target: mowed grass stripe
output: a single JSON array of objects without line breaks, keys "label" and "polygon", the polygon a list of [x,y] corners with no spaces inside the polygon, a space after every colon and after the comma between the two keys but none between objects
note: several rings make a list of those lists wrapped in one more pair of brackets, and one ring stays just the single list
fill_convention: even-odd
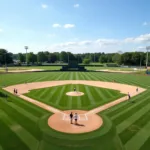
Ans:
[{"label": "mowed grass stripe", "polygon": [[44,115],[46,112],[47,114],[47,111],[35,106],[33,103],[33,105],[21,99],[15,98],[15,101],[13,98],[13,103],[19,107],[20,107],[25,110],[29,112],[31,114],[39,118],[40,117]]},{"label": "mowed grass stripe", "polygon": [[142,116],[150,110],[150,104],[146,105],[145,107],[143,107],[137,111],[137,112],[133,114],[123,121],[118,125],[117,126],[117,133],[121,133],[122,132],[128,127],[132,124]]},{"label": "mowed grass stripe", "polygon": [[82,74],[82,72],[78,72],[79,78],[80,80],[84,80],[84,78]]},{"label": "mowed grass stripe", "polygon": [[140,95],[136,96],[130,99],[132,100],[128,101],[125,101],[124,104],[126,105],[121,105],[123,106],[119,108],[118,111],[116,109],[114,115],[110,117],[112,118],[110,119],[114,119],[128,111],[134,108],[135,106],[136,108],[139,104],[139,109],[140,107],[140,105],[146,100],[148,100],[146,98],[150,95],[144,94],[145,96],[144,95],[145,98],[142,97],[144,96]]},{"label": "mowed grass stripe", "polygon": [[4,150],[1,145],[0,146],[0,150]]},{"label": "mowed grass stripe", "polygon": [[54,79],[56,80],[62,80],[65,76],[65,72],[62,72],[59,76]]},{"label": "mowed grass stripe", "polygon": [[[67,106],[70,110],[71,109],[74,107],[73,104],[73,97],[71,96],[66,96],[67,98],[66,97],[67,102]],[[73,91],[73,90],[75,87],[76,86],[72,84],[69,86],[67,86],[67,90],[64,94],[67,92],[69,92]],[[75,98],[76,100],[76,97]]]},{"label": "mowed grass stripe", "polygon": [[40,135],[38,131],[37,133],[38,129],[37,122],[35,122],[31,119],[33,118],[28,117],[20,112],[21,111],[14,109],[16,108],[11,107],[8,102],[2,101],[4,100],[0,98],[0,107],[10,118],[14,118],[17,123],[19,124],[28,131],[38,140],[40,137]]},{"label": "mowed grass stripe", "polygon": [[[12,102],[10,98],[7,98],[7,101],[5,101],[5,105],[7,102],[7,106],[8,105],[15,110],[26,117],[29,117],[33,119],[31,120],[35,122],[39,119],[31,113],[30,113],[26,110],[25,110],[22,108],[16,105]],[[4,101],[4,100],[3,99],[3,101]]]},{"label": "mowed grass stripe", "polygon": [[64,94],[65,92],[63,91],[66,91],[67,86],[65,85],[60,89],[61,88],[57,89],[57,93],[56,94],[58,95],[56,101],[55,99],[55,104],[58,105],[59,105],[61,100],[64,96]]},{"label": "mowed grass stripe", "polygon": [[[83,96],[78,96],[77,99],[77,105],[76,109],[77,107],[81,109],[82,103],[81,104],[82,99],[80,98]],[[80,88],[80,85],[76,85],[76,90],[80,92],[83,92],[85,94],[82,88]]]},{"label": "mowed grass stripe", "polygon": [[79,77],[79,73],[75,72],[75,79],[77,80],[81,79]]},{"label": "mowed grass stripe", "polygon": [[72,71],[69,75],[68,73],[69,77],[69,80],[73,80],[73,73]]},{"label": "mowed grass stripe", "polygon": [[[7,97],[8,102],[12,102],[12,104],[14,104],[22,109],[24,109],[24,110],[29,112],[31,114],[39,118],[40,117],[44,114],[48,112],[47,111],[42,109],[43,108],[40,108],[36,106],[35,105],[23,100],[23,99],[20,98],[20,97],[12,95],[12,94],[7,93],[8,99]],[[2,90],[0,90],[0,92],[4,94],[5,92]]]},{"label": "mowed grass stripe", "polygon": [[[20,138],[23,143],[32,150],[36,149],[38,145],[39,142],[27,131],[18,124],[6,114],[5,115],[4,111],[2,116],[0,116],[1,122],[2,120],[4,124],[9,127],[10,130],[16,134],[16,136]],[[1,114],[1,110],[0,112]]]},{"label": "mowed grass stripe", "polygon": [[149,99],[150,97],[150,96],[144,99],[146,100],[137,105],[135,104],[137,106],[134,106],[134,103],[132,108],[130,107],[131,108],[124,110],[127,112],[125,112],[117,117],[118,118],[113,119],[113,123],[116,125],[120,124],[121,122],[130,116],[135,112],[142,108],[143,107],[144,107],[150,103]]},{"label": "mowed grass stripe", "polygon": [[62,75],[60,79],[61,80],[69,80],[70,76],[70,74],[71,73],[68,72],[64,73],[63,77]]},{"label": "mowed grass stripe", "polygon": [[[127,143],[131,138],[137,134],[137,132],[138,132],[149,122],[150,114],[150,110],[143,115],[137,120],[122,132],[119,134],[119,138],[120,136],[122,143],[123,141],[123,144]],[[134,133],[133,131],[134,129]]]},{"label": "mowed grass stripe", "polygon": [[[149,137],[145,142],[139,149],[140,150],[149,150],[150,146],[150,135]],[[148,130],[149,132],[149,129]]]},{"label": "mowed grass stripe", "polygon": [[92,77],[93,76],[99,80],[104,81],[113,81],[109,78],[111,77],[105,77],[105,76],[102,72],[102,74],[98,72],[94,72],[96,73],[92,73]]},{"label": "mowed grass stripe", "polygon": [[92,95],[91,88],[89,90],[89,86],[84,85],[86,86],[84,86],[87,96],[89,97],[90,103],[92,105],[96,104],[96,102],[94,96]]},{"label": "mowed grass stripe", "polygon": [[[127,109],[130,109],[128,108],[134,106],[130,103],[126,101],[124,102],[123,102],[111,108],[111,111],[107,113],[108,118],[109,117],[113,117],[123,111]],[[131,100],[136,102],[136,106],[137,104],[142,102],[141,99],[142,97],[142,100],[144,96],[145,98],[149,92],[147,91],[137,96],[132,98],[133,99]]]},{"label": "mowed grass stripe", "polygon": [[89,80],[89,77],[83,72],[81,72],[82,76],[83,76],[84,80]]},{"label": "mowed grass stripe", "polygon": [[[66,97],[66,95],[65,96],[63,95],[64,93],[63,93],[64,91],[67,91],[65,93],[71,90],[70,89],[68,85],[60,86],[58,90],[59,90],[59,92],[62,92],[62,94],[60,96],[59,106],[66,109],[68,105],[68,97]],[[60,90],[59,89],[60,89]],[[58,92],[57,92],[58,93]],[[57,106],[58,106],[58,105]]]},{"label": "mowed grass stripe", "polygon": [[[0,137],[0,144],[4,150],[10,149],[11,150],[15,149],[24,150],[30,150],[21,140],[19,137],[17,137],[15,133],[10,130],[10,128],[5,125],[2,121],[1,119],[0,122],[0,128],[4,131],[6,132],[1,132]],[[8,138],[9,136],[9,140]]]},{"label": "mowed grass stripe", "polygon": [[[150,132],[146,132],[150,129],[150,120],[148,123],[143,126],[142,126],[141,130],[139,127],[139,130],[136,135],[132,137],[125,145],[126,150],[139,150],[139,149],[145,142],[149,137],[150,136]],[[144,149],[147,150],[149,149]],[[150,147],[149,148],[150,150]]]}]

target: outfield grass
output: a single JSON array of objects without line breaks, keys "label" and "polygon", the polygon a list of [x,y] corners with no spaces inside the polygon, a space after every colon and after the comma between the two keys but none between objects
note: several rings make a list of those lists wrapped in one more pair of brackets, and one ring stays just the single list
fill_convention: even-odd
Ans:
[{"label": "outfield grass", "polygon": [[[126,74],[95,72],[37,72],[39,73],[4,74],[0,74],[0,85],[5,86],[27,82],[33,82],[59,80],[92,80],[111,81],[115,80],[120,83],[130,84],[143,87],[149,89],[141,94],[131,99],[136,102],[134,103],[124,102],[107,110],[100,113],[106,115],[110,119],[117,130],[117,135],[119,136],[122,143],[127,150],[149,150],[150,146],[150,119],[149,121],[150,113],[150,76],[137,75],[131,74]],[[38,150],[39,143],[44,139],[50,140],[51,138],[48,137],[46,138],[39,129],[39,120],[46,115],[50,115],[52,114],[23,100],[10,94],[7,94],[8,96],[6,100],[4,92],[2,89],[0,92],[0,150],[15,150],[13,149],[22,150]],[[52,144],[50,149],[59,150],[65,149],[66,150],[74,149],[91,150],[97,150],[101,145],[101,141],[94,143],[97,148],[89,147],[82,145],[82,148],[71,147],[67,147],[57,146]],[[106,145],[109,145],[110,138],[111,133],[108,137],[109,141],[102,142]],[[90,141],[83,143],[92,144],[93,140]],[[90,136],[85,134],[85,137],[87,138]],[[94,135],[98,133],[95,131]],[[65,136],[63,133],[61,136]],[[44,131],[45,126],[43,126]],[[45,130],[48,132],[50,130]],[[109,124],[105,124],[106,126]],[[58,139],[55,140],[58,141]]]},{"label": "outfield grass", "polygon": [[[49,105],[53,106],[62,110],[73,109],[85,110],[89,110],[96,107],[100,106],[117,99],[123,96],[125,96],[125,94],[120,93],[120,91],[113,90],[104,88],[100,88],[86,85],[82,85],[78,84],[77,85],[71,84],[67,85],[53,87],[40,89],[32,90],[28,93],[24,94],[27,96],[40,101]],[[79,97],[75,97],[67,96],[66,93],[72,91],[73,91],[74,88],[76,88],[76,90],[84,93],[84,95]]]}]

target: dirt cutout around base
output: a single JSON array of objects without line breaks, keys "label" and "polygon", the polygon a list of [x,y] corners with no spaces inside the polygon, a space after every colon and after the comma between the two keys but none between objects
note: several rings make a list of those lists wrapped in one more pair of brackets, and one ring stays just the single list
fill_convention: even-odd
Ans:
[{"label": "dirt cutout around base", "polygon": [[[64,114],[60,113],[56,113],[49,118],[48,121],[48,125],[53,129],[61,132],[68,133],[81,133],[90,132],[95,130],[101,127],[103,123],[103,121],[101,117],[99,115],[95,114],[90,114],[86,116],[85,115],[86,111],[78,110],[70,110],[68,111],[64,111]],[[75,122],[73,118],[73,124],[71,124],[69,115],[72,111],[73,114],[77,113],[78,115],[78,123],[79,124],[75,125],[74,121]]]},{"label": "dirt cutout around base", "polygon": [[83,92],[75,91],[70,91],[72,92],[67,92],[66,95],[71,96],[83,96],[85,94]]}]

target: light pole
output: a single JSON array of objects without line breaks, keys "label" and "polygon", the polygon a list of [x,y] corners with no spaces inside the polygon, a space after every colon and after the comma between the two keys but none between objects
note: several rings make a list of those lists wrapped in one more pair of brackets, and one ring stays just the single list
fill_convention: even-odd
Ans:
[{"label": "light pole", "polygon": [[25,46],[26,52],[26,66],[27,64],[27,54],[28,46]]}]

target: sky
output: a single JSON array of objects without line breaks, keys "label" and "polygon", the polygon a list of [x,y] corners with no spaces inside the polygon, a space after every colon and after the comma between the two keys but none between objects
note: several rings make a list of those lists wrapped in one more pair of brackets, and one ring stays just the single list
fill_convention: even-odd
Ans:
[{"label": "sky", "polygon": [[94,53],[99,52],[111,53],[120,51],[124,52],[129,51],[146,51],[145,47],[150,45],[150,10],[149,8],[150,4],[150,0],[0,0],[0,47],[14,53],[25,52],[24,46],[29,46],[28,52],[32,52],[36,53],[40,51],[59,52],[64,51],[68,51],[74,53],[83,53],[90,52]]}]

